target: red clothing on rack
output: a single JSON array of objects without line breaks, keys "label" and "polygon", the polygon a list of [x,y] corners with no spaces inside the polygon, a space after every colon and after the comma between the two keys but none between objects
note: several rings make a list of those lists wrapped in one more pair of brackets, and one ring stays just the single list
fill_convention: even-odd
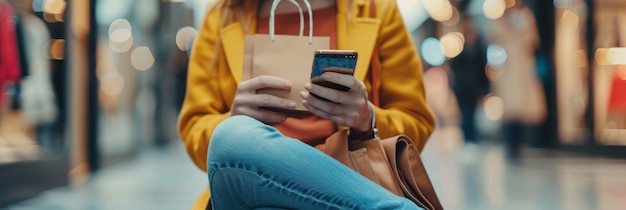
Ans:
[{"label": "red clothing on rack", "polygon": [[620,111],[622,112],[626,111],[626,65],[621,65],[623,66],[619,66],[617,70],[613,76],[609,99],[608,109],[612,111]]},{"label": "red clothing on rack", "polygon": [[4,100],[5,85],[9,82],[15,82],[19,80],[20,76],[19,57],[14,20],[14,11],[10,4],[4,0],[0,0],[0,90],[3,90],[0,94],[0,103]]}]

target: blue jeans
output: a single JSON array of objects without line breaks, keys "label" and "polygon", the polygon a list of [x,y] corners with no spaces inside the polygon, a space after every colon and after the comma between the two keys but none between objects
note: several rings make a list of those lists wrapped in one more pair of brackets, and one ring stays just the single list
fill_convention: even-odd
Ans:
[{"label": "blue jeans", "polygon": [[234,116],[223,121],[214,131],[209,148],[207,165],[209,182],[212,198],[213,209],[320,209],[421,209],[408,199],[395,195],[332,158],[314,148],[295,139],[284,136],[279,131],[252,118],[244,116]]}]

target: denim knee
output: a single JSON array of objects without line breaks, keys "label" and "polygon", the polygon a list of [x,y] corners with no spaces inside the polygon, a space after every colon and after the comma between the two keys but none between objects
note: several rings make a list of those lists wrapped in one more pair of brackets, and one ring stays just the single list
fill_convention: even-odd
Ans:
[{"label": "denim knee", "polygon": [[230,117],[222,121],[215,129],[212,135],[209,147],[209,151],[212,150],[222,151],[225,149],[229,149],[234,146],[239,145],[246,144],[246,141],[253,141],[248,137],[250,137],[249,132],[255,129],[255,127],[263,126],[264,124],[257,120],[253,118],[246,116],[239,115]]},{"label": "denim knee", "polygon": [[246,116],[233,116],[226,119],[219,124],[214,131],[209,145],[207,159],[207,164],[213,163],[236,162],[246,161],[254,154],[260,152],[256,150],[261,150],[259,143],[262,139],[274,135],[280,135],[280,133],[272,127],[265,124],[253,118]]},{"label": "denim knee", "polygon": [[231,139],[238,136],[245,136],[247,132],[245,131],[249,131],[256,127],[263,126],[265,125],[263,123],[251,117],[243,115],[235,115],[237,116],[232,116],[222,121],[215,129],[211,137],[211,141],[216,140]]}]

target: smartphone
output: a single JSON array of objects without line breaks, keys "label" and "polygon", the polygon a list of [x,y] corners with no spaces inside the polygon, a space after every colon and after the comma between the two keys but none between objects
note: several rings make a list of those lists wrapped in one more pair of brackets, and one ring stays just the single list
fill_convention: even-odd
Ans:
[{"label": "smartphone", "polygon": [[[350,89],[347,87],[330,82],[322,80],[319,76],[326,72],[330,71],[345,74],[349,74],[353,76],[356,65],[358,57],[358,52],[351,50],[318,50],[315,52],[311,76],[312,83],[320,85],[326,87],[343,91],[347,91]],[[329,67],[336,67],[340,69],[326,69]]]}]

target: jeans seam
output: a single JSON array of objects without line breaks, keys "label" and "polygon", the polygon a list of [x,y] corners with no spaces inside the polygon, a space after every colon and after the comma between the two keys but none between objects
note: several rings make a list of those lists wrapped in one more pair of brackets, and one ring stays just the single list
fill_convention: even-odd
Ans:
[{"label": "jeans seam", "polygon": [[[339,204],[320,199],[314,196],[308,196],[311,194],[315,193],[315,192],[308,194],[293,188],[287,187],[280,182],[268,177],[261,173],[256,170],[254,166],[249,165],[245,164],[230,163],[223,163],[221,164],[210,164],[210,170],[209,179],[211,180],[216,172],[221,169],[236,169],[241,170],[252,173],[258,176],[263,179],[270,181],[270,183],[281,189],[283,189],[298,196],[311,200],[313,202],[322,204],[327,206],[327,208],[331,208],[346,209],[351,208],[350,206],[346,206]],[[209,184],[211,188],[211,181]],[[351,202],[345,202],[348,204]]]}]

